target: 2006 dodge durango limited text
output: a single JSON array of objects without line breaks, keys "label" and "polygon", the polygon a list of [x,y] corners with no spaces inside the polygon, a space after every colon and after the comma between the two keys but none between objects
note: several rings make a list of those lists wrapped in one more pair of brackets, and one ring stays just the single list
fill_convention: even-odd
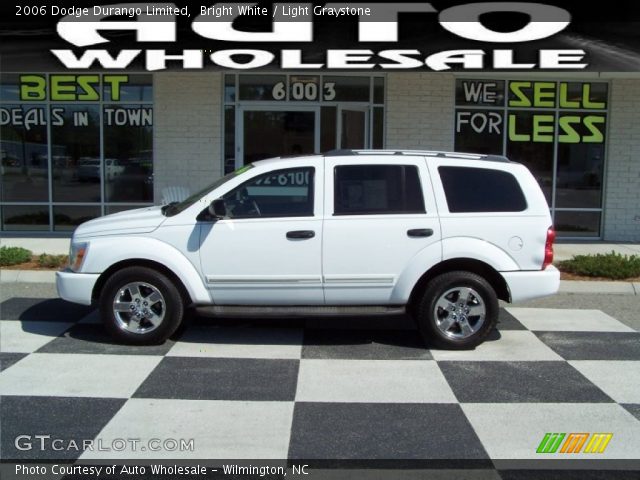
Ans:
[{"label": "2006 dodge durango limited text", "polygon": [[57,286],[60,297],[81,304],[97,303],[106,328],[121,342],[147,345],[164,341],[178,329],[188,308],[197,308],[216,315],[371,315],[407,312],[414,318],[424,339],[443,348],[464,349],[479,345],[497,323],[498,299],[513,302],[554,294],[559,288],[559,271],[552,266],[554,232],[547,202],[536,180],[526,168],[503,157],[427,151],[351,151],[264,160],[240,168],[179,203],[126,211],[80,224],[72,237],[69,268],[57,273]]}]

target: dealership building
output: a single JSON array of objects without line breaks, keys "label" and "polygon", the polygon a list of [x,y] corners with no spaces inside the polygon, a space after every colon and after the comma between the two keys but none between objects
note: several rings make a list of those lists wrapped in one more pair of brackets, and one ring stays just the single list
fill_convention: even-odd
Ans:
[{"label": "dealership building", "polygon": [[274,156],[322,152],[338,149],[411,149],[473,152],[504,155],[529,167],[546,195],[560,238],[640,242],[640,75],[629,73],[508,74],[503,72],[471,74],[397,72],[393,73],[285,72],[175,72],[155,73],[66,73],[26,72],[4,73],[0,76],[0,139],[1,143],[0,230],[26,236],[59,234],[68,236],[75,226],[89,218],[174,199],[194,192],[244,164]]}]

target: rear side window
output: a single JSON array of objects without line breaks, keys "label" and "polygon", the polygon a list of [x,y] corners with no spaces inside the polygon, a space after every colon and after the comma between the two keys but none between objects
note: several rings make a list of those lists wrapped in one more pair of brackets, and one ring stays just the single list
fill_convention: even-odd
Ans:
[{"label": "rear side window", "polygon": [[349,165],[335,167],[334,215],[398,214],[425,213],[424,201],[417,167],[409,165]]},{"label": "rear side window", "polygon": [[498,170],[479,168],[457,167],[438,167],[444,189],[449,211],[453,213],[494,212],[520,212],[526,210],[527,206],[526,200],[521,188],[515,177],[510,173]]}]

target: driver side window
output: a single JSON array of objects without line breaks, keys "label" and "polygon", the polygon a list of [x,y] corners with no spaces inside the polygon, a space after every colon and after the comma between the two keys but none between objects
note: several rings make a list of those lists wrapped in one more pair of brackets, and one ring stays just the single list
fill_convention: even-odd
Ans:
[{"label": "driver side window", "polygon": [[222,197],[225,203],[228,218],[257,218],[314,216],[314,178],[315,168],[309,167],[276,170],[256,177],[242,184]]}]

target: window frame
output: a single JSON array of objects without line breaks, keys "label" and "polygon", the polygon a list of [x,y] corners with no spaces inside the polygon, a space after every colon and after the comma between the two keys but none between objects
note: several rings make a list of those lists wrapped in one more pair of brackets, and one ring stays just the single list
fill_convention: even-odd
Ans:
[{"label": "window frame", "polygon": [[[355,216],[395,215],[427,215],[425,192],[424,192],[422,179],[420,175],[420,169],[417,165],[408,163],[406,164],[391,164],[364,163],[360,164],[339,164],[334,166],[333,171],[333,203],[332,216],[336,217]],[[339,197],[338,190],[338,169],[344,167],[352,168],[357,167],[369,168],[374,167],[393,167],[402,168],[405,173],[407,168],[411,168],[415,170],[420,191],[422,209],[419,211],[399,211],[395,210],[383,211],[372,211],[366,210],[357,212],[337,213],[337,202]],[[406,202],[406,189],[404,189],[405,195],[405,204]]]},{"label": "window frame", "polygon": [[315,213],[316,201],[315,197],[316,193],[315,184],[317,176],[317,168],[313,166],[307,165],[305,166],[292,167],[268,171],[257,175],[236,186],[221,196],[223,200],[228,196],[230,196],[248,184],[254,182],[263,177],[276,175],[293,170],[301,170],[310,172],[310,183],[307,197],[311,199],[311,213],[299,215],[301,214],[292,215],[288,213],[283,215],[263,215],[251,216],[233,217],[229,216],[224,218],[235,221],[263,219],[286,218],[306,218],[315,217]]}]

